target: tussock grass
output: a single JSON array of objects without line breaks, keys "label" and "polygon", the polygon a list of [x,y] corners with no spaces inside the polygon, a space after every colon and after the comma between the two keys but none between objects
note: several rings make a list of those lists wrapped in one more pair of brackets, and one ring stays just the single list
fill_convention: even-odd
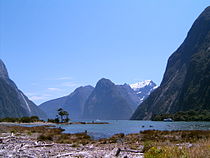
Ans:
[{"label": "tussock grass", "polygon": [[143,150],[145,158],[206,158],[210,157],[210,131],[202,131],[198,130],[186,131],[157,131],[153,130],[151,131],[147,131],[141,132],[142,136],[141,141],[145,142],[144,143],[144,147]]},{"label": "tussock grass", "polygon": [[87,133],[67,134],[63,133],[63,129],[59,128],[49,128],[50,126],[25,127],[19,126],[12,126],[0,125],[0,132],[11,132],[15,134],[15,135],[19,134],[24,133],[31,136],[35,135],[37,140],[44,141],[49,141],[57,143],[61,143],[70,144],[74,147],[80,147],[81,145],[92,144],[100,145],[115,144],[122,147],[127,147],[131,149],[140,151],[144,153],[144,158],[210,158],[210,131],[193,130],[191,131],[163,131],[151,130],[140,132],[140,133],[124,135],[125,134],[116,134],[109,138],[105,139],[96,140],[96,141],[92,140],[90,136],[87,135]]},{"label": "tussock grass", "polygon": [[31,136],[35,136],[37,140],[42,141],[52,141],[56,143],[74,144],[74,146],[79,146],[80,144],[84,145],[89,143],[92,142],[91,137],[85,133],[68,134],[62,133],[64,130],[60,128],[48,128],[51,127],[56,127],[54,126],[48,126],[50,125],[42,126],[30,127],[16,126],[12,126],[0,125],[0,129],[4,129],[0,132],[1,133],[9,132],[17,135],[18,133],[23,134]]}]

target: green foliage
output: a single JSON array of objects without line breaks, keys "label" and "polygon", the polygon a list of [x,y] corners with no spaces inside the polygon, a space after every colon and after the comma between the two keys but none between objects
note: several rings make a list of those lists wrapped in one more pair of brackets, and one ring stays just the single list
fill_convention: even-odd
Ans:
[{"label": "green foliage", "polygon": [[144,145],[142,152],[147,152],[149,149],[153,147],[153,142],[151,141],[146,141],[145,140]]},{"label": "green foliage", "polygon": [[162,149],[155,147],[151,147],[153,148],[149,148],[151,149],[147,151],[144,155],[145,158],[163,158],[163,153]]},{"label": "green foliage", "polygon": [[34,116],[30,116],[32,117],[28,117],[14,118],[8,118],[10,117],[0,119],[0,122],[9,122],[16,123],[14,122],[25,123],[30,123],[34,122],[43,121],[38,118],[40,117]]},{"label": "green foliage", "polygon": [[210,139],[210,133],[209,131],[195,130],[188,130],[184,131],[180,130],[176,131],[167,131],[149,130],[145,130],[147,131],[142,131],[141,134],[142,134],[141,141],[145,142],[145,144],[144,145],[147,150],[150,147],[155,146],[155,143],[153,142],[172,142],[177,143],[190,142],[192,143],[197,141],[203,139],[205,140]]},{"label": "green foliage", "polygon": [[172,114],[165,114],[153,115],[152,120],[155,121],[162,121],[167,118],[171,118],[175,121],[210,121],[210,111],[204,110],[191,110],[187,111],[183,111]]},{"label": "green foliage", "polygon": [[50,135],[42,135],[44,134],[40,135],[37,139],[40,141],[48,141],[46,140],[51,141],[53,140],[53,137]]},{"label": "green foliage", "polygon": [[[69,122],[70,118],[69,120],[69,113],[61,108],[60,108],[56,111],[58,111],[58,115],[60,116],[61,123],[65,123]],[[60,118],[56,117],[55,121],[58,121],[59,119]],[[59,120],[58,124],[60,122]],[[65,115],[65,119],[64,117]]]},{"label": "green foliage", "polygon": [[144,155],[145,158],[189,158],[189,154],[187,152],[184,148],[182,149],[175,146],[171,147],[166,146],[162,147],[153,147],[148,150]]},{"label": "green foliage", "polygon": [[48,119],[47,122],[52,123],[59,123],[59,119],[57,118],[55,119]]},{"label": "green foliage", "polygon": [[68,123],[70,121],[69,117],[69,113],[61,108],[60,108],[56,111],[58,111],[58,116],[57,114],[55,119],[48,119],[48,121],[46,122],[57,123]]}]

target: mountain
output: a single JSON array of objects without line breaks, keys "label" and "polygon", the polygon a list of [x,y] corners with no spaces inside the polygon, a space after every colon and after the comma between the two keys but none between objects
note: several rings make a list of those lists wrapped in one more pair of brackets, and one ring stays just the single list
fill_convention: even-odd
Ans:
[{"label": "mountain", "polygon": [[24,95],[24,93],[19,90],[15,84],[9,77],[6,67],[2,60],[0,60],[0,110],[0,118],[9,117],[14,117],[33,116],[38,116],[43,119],[47,117],[46,116],[45,113],[41,110],[31,101]]},{"label": "mountain", "polygon": [[[55,118],[57,114],[57,111],[60,107],[69,112],[71,119],[128,119],[136,109],[138,105],[142,102],[141,99],[146,98],[156,85],[155,83],[150,80],[143,82],[138,82],[144,84],[136,90],[134,87],[134,91],[128,84],[120,85],[116,85],[107,79],[101,79],[97,84],[95,88],[91,86],[86,86],[77,88],[74,92],[67,96],[51,100],[44,103],[39,106],[48,116],[50,118]],[[118,110],[115,111],[113,115],[112,113],[109,114],[105,111],[112,110],[109,108],[118,109],[122,110],[122,114],[115,114]],[[92,104],[94,104],[94,109],[91,108]],[[94,99],[98,99],[97,103],[93,101],[97,101]],[[92,114],[91,110],[95,111]],[[107,106],[106,110],[103,109]],[[139,93],[142,92],[142,94]],[[107,115],[107,117],[104,116]],[[99,113],[104,113],[102,114]]]},{"label": "mountain", "polygon": [[84,109],[84,105],[87,99],[90,95],[94,88],[91,86],[83,86],[85,87],[80,87],[75,90],[74,92],[67,96],[52,100],[48,101],[44,103],[39,106],[44,112],[46,112],[49,118],[55,118],[57,114],[57,110],[60,108],[63,108],[64,110],[69,112],[71,120],[72,119],[80,119],[82,118],[82,114]]},{"label": "mountain", "polygon": [[99,80],[90,96],[86,102],[84,108],[83,118],[88,119],[95,119],[112,120],[129,119],[139,103],[139,101],[138,97],[135,93],[130,87],[130,86],[126,84],[122,85],[115,85],[112,81],[102,78],[104,79]]},{"label": "mountain", "polygon": [[197,110],[210,110],[210,7],[207,7],[196,20],[189,31],[186,38],[179,48],[171,55],[168,61],[165,73],[162,81],[160,86],[140,105],[133,115],[131,119],[151,119],[152,116],[160,114],[167,114],[175,113],[180,111]]},{"label": "mountain", "polygon": [[139,99],[141,102],[142,103],[151,93],[152,92],[158,87],[152,80],[147,80],[139,82],[132,84],[130,84],[130,86],[136,93],[139,98]]}]

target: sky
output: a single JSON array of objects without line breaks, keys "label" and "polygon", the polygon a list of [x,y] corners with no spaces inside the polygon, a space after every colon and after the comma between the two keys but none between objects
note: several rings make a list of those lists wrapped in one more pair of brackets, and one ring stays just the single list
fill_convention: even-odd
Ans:
[{"label": "sky", "polygon": [[205,8],[210,4],[210,0],[175,0],[171,1],[167,0],[65,0],[0,0],[0,57],[6,64],[10,77],[25,94],[38,105],[45,101],[70,94],[76,88],[80,86],[89,85],[95,86],[98,80],[102,78],[108,78],[117,84],[132,83],[145,80],[152,80],[159,85],[161,82],[169,56],[180,46],[187,34],[194,21]]}]

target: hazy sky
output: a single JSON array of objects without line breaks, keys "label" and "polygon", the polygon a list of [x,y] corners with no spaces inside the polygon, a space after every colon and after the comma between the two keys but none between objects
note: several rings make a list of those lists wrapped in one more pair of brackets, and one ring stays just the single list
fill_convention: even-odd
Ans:
[{"label": "hazy sky", "polygon": [[76,87],[89,84],[94,86],[99,79],[104,77],[110,79],[117,84],[130,83],[150,79],[160,85],[166,65],[168,57],[177,49],[184,39],[193,22],[204,9],[210,4],[210,0],[114,0],[0,0],[0,57],[5,63],[7,67],[11,78],[26,95],[38,104],[44,101],[71,93]]}]

